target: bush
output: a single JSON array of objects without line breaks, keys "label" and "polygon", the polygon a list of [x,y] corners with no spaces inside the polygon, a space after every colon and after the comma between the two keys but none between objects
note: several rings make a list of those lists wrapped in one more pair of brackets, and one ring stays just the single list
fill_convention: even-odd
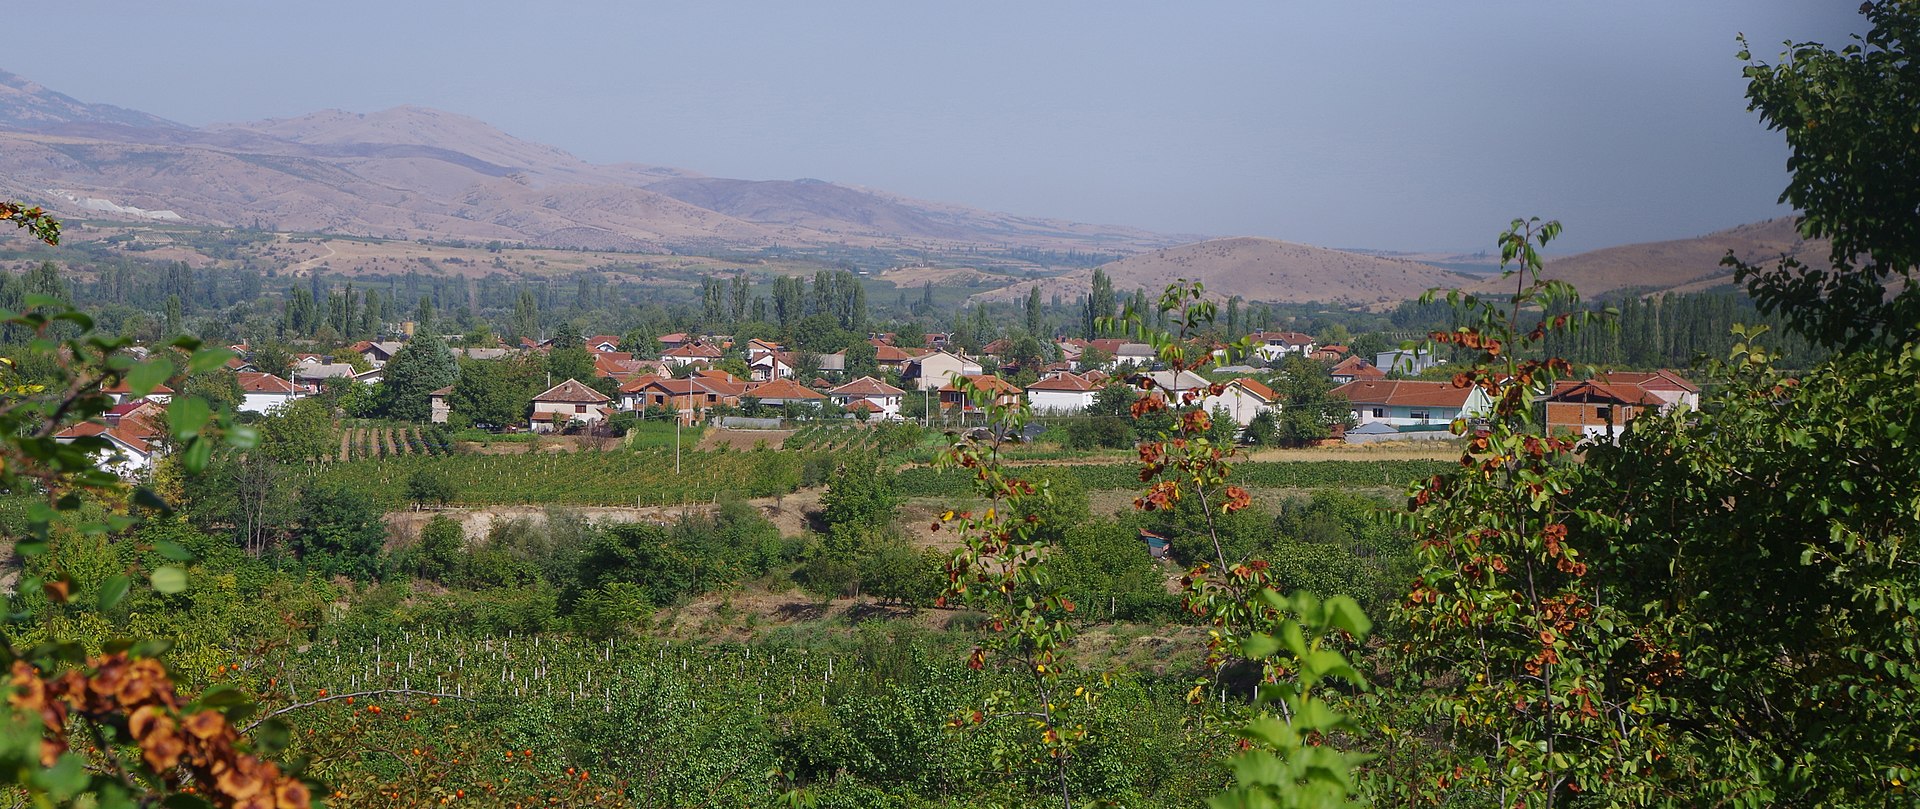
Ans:
[{"label": "bush", "polygon": [[418,468],[408,475],[406,487],[406,495],[409,500],[419,505],[444,505],[452,500],[457,494],[457,490],[453,482],[435,468]]}]

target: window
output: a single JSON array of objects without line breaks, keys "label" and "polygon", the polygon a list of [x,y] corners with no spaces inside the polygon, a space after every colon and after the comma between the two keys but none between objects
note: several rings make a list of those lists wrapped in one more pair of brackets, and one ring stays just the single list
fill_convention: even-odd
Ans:
[{"label": "window", "polygon": [[1431,419],[1431,411],[1422,409],[1423,410],[1412,410],[1409,415],[1411,419],[1424,421]]},{"label": "window", "polygon": [[1611,422],[1613,418],[1612,406],[1601,405],[1596,407],[1596,415],[1599,420],[1607,422]]},{"label": "window", "polygon": [[1384,408],[1373,408],[1370,415],[1374,418],[1385,418],[1385,413]]},{"label": "window", "polygon": [[583,404],[576,404],[574,407],[574,412],[579,414],[583,414],[587,412],[587,406]]}]

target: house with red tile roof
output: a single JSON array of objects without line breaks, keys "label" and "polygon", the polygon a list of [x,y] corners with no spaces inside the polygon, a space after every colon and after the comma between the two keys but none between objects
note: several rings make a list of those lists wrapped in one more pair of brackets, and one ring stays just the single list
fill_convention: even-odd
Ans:
[{"label": "house with red tile roof", "polygon": [[[117,403],[124,403],[130,399],[132,391],[128,384],[123,380],[109,387],[105,387],[101,390]],[[176,391],[163,384],[157,384],[144,398],[163,404],[168,403]]]},{"label": "house with red tile roof", "polygon": [[992,403],[1005,407],[1018,407],[1023,394],[1022,389],[998,376],[986,374],[971,375],[954,377],[945,385],[938,389],[939,404],[943,411],[954,411],[962,414],[978,412],[980,408],[969,393],[961,390],[960,384],[963,379],[973,387],[991,396]]},{"label": "house with red tile roof", "polygon": [[1083,412],[1092,405],[1100,386],[1083,375],[1067,372],[1061,372],[1047,376],[1027,386],[1025,392],[1029,407],[1033,412],[1043,414],[1069,414]]},{"label": "house with red tile roof", "polygon": [[851,413],[860,410],[888,419],[897,418],[905,391],[870,377],[864,376],[827,391],[828,395],[840,406]]},{"label": "house with red tile roof", "polygon": [[569,423],[593,424],[604,420],[607,416],[609,397],[577,380],[569,379],[533,397],[532,404],[531,428],[537,432],[564,430]]},{"label": "house with red tile roof", "polygon": [[96,466],[124,478],[135,478],[143,476],[161,453],[164,432],[159,425],[159,416],[165,411],[163,406],[150,400],[129,400],[115,406],[99,420],[76,424],[56,434],[55,440],[65,444],[80,443],[92,445]]},{"label": "house with red tile roof", "polygon": [[256,372],[240,372],[236,374],[244,399],[237,409],[264,414],[275,408],[284,406],[296,399],[311,395],[318,390],[315,386],[292,382],[272,374]]},{"label": "house with red tile roof", "polygon": [[1550,432],[1571,432],[1585,437],[1611,440],[1623,432],[1628,422],[1646,411],[1659,411],[1669,406],[1665,400],[1636,384],[1589,379],[1580,381],[1563,381],[1556,383],[1554,391],[1544,398],[1546,425]]},{"label": "house with red tile roof", "polygon": [[773,407],[783,407],[790,403],[818,406],[829,398],[824,394],[801,385],[790,379],[778,379],[751,385],[746,392],[746,396],[758,399],[762,405]]},{"label": "house with red tile roof", "polygon": [[1309,335],[1295,331],[1265,332],[1253,332],[1248,338],[1253,352],[1263,360],[1271,362],[1287,354],[1309,355],[1316,349],[1315,340]]},{"label": "house with red tile roof", "polygon": [[607,334],[590,336],[584,339],[587,350],[597,353],[615,352],[620,350],[621,344],[621,337]]},{"label": "house with red tile roof", "polygon": [[710,364],[724,357],[724,351],[718,346],[695,340],[667,350],[661,356],[661,361],[670,367],[677,367],[694,364]]},{"label": "house with red tile roof", "polygon": [[1344,397],[1351,403],[1357,426],[1378,422],[1395,427],[1446,425],[1457,419],[1482,417],[1491,411],[1491,400],[1485,391],[1478,387],[1457,388],[1449,381],[1383,380],[1358,380],[1338,386],[1330,393]]},{"label": "house with red tile roof", "polygon": [[1681,405],[1696,409],[1700,406],[1700,388],[1670,368],[1649,372],[1610,371],[1597,375],[1596,379],[1604,383],[1635,385],[1661,399],[1666,404],[1663,409]]},{"label": "house with red tile roof", "polygon": [[1340,361],[1331,371],[1331,380],[1337,384],[1343,384],[1359,380],[1379,380],[1387,378],[1387,373],[1361,357],[1353,356]]}]

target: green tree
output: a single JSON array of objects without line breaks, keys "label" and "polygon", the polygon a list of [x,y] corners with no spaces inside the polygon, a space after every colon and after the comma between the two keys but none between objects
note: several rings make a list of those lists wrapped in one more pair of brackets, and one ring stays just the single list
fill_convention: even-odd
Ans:
[{"label": "green tree", "polygon": [[259,450],[268,457],[281,462],[316,462],[333,458],[340,451],[340,442],[330,407],[323,399],[309,397],[295,400],[275,408],[257,425],[260,435]]},{"label": "green tree", "polygon": [[286,345],[277,341],[265,341],[253,349],[249,358],[252,365],[261,372],[270,374],[285,379],[292,380],[294,359]]},{"label": "green tree", "polygon": [[459,523],[442,514],[436,514],[421,530],[419,540],[415,550],[415,573],[421,577],[444,583],[448,582],[455,571],[459,568],[465,544],[465,534]]},{"label": "green tree", "polygon": [[854,455],[844,459],[831,478],[828,490],[822,498],[821,520],[828,529],[839,526],[882,527],[891,522],[898,504],[891,475],[876,458]]},{"label": "green tree", "polygon": [[520,423],[526,419],[532,398],[543,390],[547,372],[544,361],[535,354],[494,360],[463,360],[460,364],[460,374],[449,397],[449,408],[468,419],[470,423],[498,427]]},{"label": "green tree", "polygon": [[1753,62],[1743,38],[1740,59],[1747,60],[1748,98],[1768,128],[1783,133],[1790,151],[1790,181],[1779,199],[1801,212],[1800,229],[1805,237],[1829,239],[1828,267],[1809,266],[1791,258],[1770,268],[1727,258],[1764,312],[1785,314],[1801,332],[1820,343],[1845,347],[1900,344],[1920,336],[1920,290],[1912,281],[1920,262],[1920,185],[1910,179],[1920,175],[1920,106],[1912,101],[1920,82],[1911,51],[1920,34],[1920,11],[1908,0],[1889,0],[1860,6],[1871,28],[1863,38],[1838,50],[1813,42],[1791,44],[1777,65]]},{"label": "green tree", "polygon": [[342,575],[357,579],[369,579],[375,575],[386,531],[378,506],[365,494],[346,487],[316,486],[303,493],[297,506],[296,517],[299,527],[294,536],[294,549],[306,567],[324,575]]},{"label": "green tree", "polygon": [[409,501],[422,505],[442,506],[454,499],[458,494],[457,485],[443,473],[430,467],[417,469],[408,475],[406,483],[406,496]]},{"label": "green tree", "polygon": [[459,368],[449,348],[439,339],[423,338],[409,341],[384,366],[381,387],[381,410],[388,418],[414,422],[427,422],[430,416],[430,393],[457,382]]}]

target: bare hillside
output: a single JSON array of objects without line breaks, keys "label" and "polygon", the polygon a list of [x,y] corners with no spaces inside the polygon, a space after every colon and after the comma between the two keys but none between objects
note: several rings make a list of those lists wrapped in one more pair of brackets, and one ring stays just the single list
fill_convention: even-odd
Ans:
[{"label": "bare hillside", "polygon": [[[1319,302],[1372,307],[1390,306],[1436,287],[1450,287],[1469,283],[1469,276],[1411,261],[1364,255],[1269,239],[1245,237],[1204,241],[1130,257],[1102,266],[1120,292],[1144,287],[1152,294],[1179,279],[1199,280],[1216,296],[1237,295],[1252,301],[1299,303]],[[1089,269],[1050,279],[1020,284],[974,297],[987,300],[1012,300],[1026,295],[1029,288],[1038,283],[1045,298],[1057,294],[1069,301],[1089,292],[1093,270]]]},{"label": "bare hillside", "polygon": [[[1543,271],[1547,277],[1571,282],[1585,295],[1592,296],[1625,289],[1652,291],[1697,291],[1734,284],[1732,271],[1719,264],[1729,251],[1748,262],[1767,262],[1789,254],[1813,266],[1825,266],[1829,245],[1823,240],[1809,242],[1801,239],[1790,216],[1739,226],[1693,238],[1604,248],[1548,261]],[[1507,285],[1491,279],[1478,288],[1497,292]]]},{"label": "bare hillside", "polygon": [[636,163],[592,164],[556,147],[521,139],[468,116],[411,105],[368,113],[328,110],[291,118],[193,128],[140,112],[79,101],[11,74],[0,73],[0,189],[71,218],[127,222],[146,220],[401,239],[501,241],[536,246],[653,252],[801,247],[908,249],[1021,249],[1122,255],[1178,243],[1181,239],[1129,228],[1026,217],[916,200],[882,191],[813,180],[754,181],[704,177],[696,172]]}]

